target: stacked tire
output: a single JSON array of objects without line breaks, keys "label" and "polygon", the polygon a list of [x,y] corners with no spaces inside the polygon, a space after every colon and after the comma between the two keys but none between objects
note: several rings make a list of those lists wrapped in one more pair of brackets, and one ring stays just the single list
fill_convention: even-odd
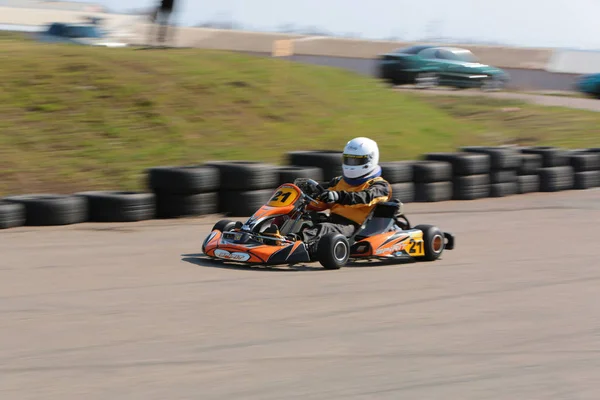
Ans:
[{"label": "stacked tire", "polygon": [[583,190],[598,187],[600,187],[600,152],[590,151],[584,150],[586,151],[576,151],[572,152],[568,155],[569,161],[569,165],[573,168],[574,174],[574,189]]},{"label": "stacked tire", "polygon": [[569,151],[558,148],[546,146],[536,146],[532,147],[521,148],[521,152],[525,154],[535,154],[541,156],[542,167],[538,169],[538,173],[540,181],[540,192],[553,192],[573,189],[575,181],[574,170],[570,164],[569,155]]},{"label": "stacked tire", "polygon": [[412,161],[397,161],[395,162],[385,162],[380,164],[382,171],[382,177],[392,186],[392,197],[398,199],[404,203],[415,202],[415,183],[413,182],[414,168]]},{"label": "stacked tire", "polygon": [[87,191],[74,194],[82,198],[87,202],[88,212],[90,222],[135,222],[154,219],[156,210],[155,195],[152,193],[128,192],[118,191]]},{"label": "stacked tire", "polygon": [[204,164],[218,169],[220,177],[220,184],[218,198],[218,208],[219,212],[233,217],[243,217],[250,216],[269,200],[273,194],[273,190],[278,186],[279,175],[277,166],[258,162],[246,161],[217,161]]},{"label": "stacked tire", "polygon": [[461,148],[461,151],[470,153],[485,154],[490,157],[490,197],[503,197],[517,194],[519,192],[518,169],[521,162],[519,151],[513,147],[494,147],[471,146]]},{"label": "stacked tire", "polygon": [[413,179],[415,186],[415,201],[420,202],[438,202],[451,200],[453,196],[452,166],[449,162],[439,161],[420,160],[413,162]]},{"label": "stacked tire", "polygon": [[29,226],[55,226],[76,224],[88,221],[88,205],[85,199],[81,197],[73,195],[51,194],[31,194],[29,195],[22,195],[5,197],[0,204],[0,225],[6,227],[12,227],[24,225]]},{"label": "stacked tire", "polygon": [[332,150],[313,150],[311,151],[293,151],[286,154],[288,165],[307,167],[316,167],[322,170],[324,180],[329,181],[338,176],[342,175],[343,152]]},{"label": "stacked tire", "polygon": [[457,152],[455,153],[430,153],[425,155],[425,160],[446,162],[452,165],[452,172],[453,194],[452,199],[457,200],[474,200],[489,197],[491,189],[490,178],[490,156],[487,154],[464,152]]},{"label": "stacked tire", "polygon": [[294,183],[295,180],[299,178],[305,178],[312,179],[320,183],[322,183],[324,179],[323,176],[323,170],[318,167],[288,165],[284,166],[277,167],[277,186],[287,183]]},{"label": "stacked tire", "polygon": [[518,170],[518,193],[521,194],[531,193],[540,191],[540,178],[539,171],[542,167],[542,156],[538,154],[524,153],[520,152],[520,164]]},{"label": "stacked tire", "polygon": [[218,192],[220,184],[219,168],[201,165],[192,165],[190,166],[163,166],[150,168],[147,172],[148,186],[155,196],[157,218],[174,218],[198,216],[218,213]]}]

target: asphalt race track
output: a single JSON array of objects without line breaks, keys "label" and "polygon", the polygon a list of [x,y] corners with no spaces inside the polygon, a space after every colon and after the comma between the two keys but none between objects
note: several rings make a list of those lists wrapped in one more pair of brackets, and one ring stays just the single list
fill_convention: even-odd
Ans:
[{"label": "asphalt race track", "polygon": [[282,270],[225,268],[198,257],[201,242],[216,218],[119,224],[90,224],[42,228],[21,227],[0,232],[0,399],[55,399],[171,399],[529,399],[599,399],[600,307],[596,304],[600,279],[599,256],[600,189],[514,196],[501,199],[406,205],[412,223],[434,223],[457,235],[457,248],[438,262],[397,265],[353,266],[337,271],[325,271],[314,265]]}]

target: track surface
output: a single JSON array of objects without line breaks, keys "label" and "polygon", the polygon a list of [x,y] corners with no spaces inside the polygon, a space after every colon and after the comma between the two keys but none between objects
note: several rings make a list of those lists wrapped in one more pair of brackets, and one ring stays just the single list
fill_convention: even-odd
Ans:
[{"label": "track surface", "polygon": [[517,196],[503,199],[406,205],[412,223],[433,223],[457,234],[457,248],[437,262],[394,266],[350,267],[337,271],[324,271],[314,265],[282,270],[225,268],[194,256],[215,218],[181,221],[151,221],[133,224],[88,224],[50,228],[17,228],[0,233],[0,399],[12,399],[264,399],[598,399],[600,371],[600,310],[598,306],[600,190]]},{"label": "track surface", "polygon": [[393,89],[397,91],[412,91],[410,92],[432,95],[472,96],[486,96],[499,99],[511,99],[520,100],[534,104],[545,106],[562,107],[600,112],[600,100],[595,99],[570,96],[562,96],[513,92],[505,92],[501,91],[495,92],[485,92],[476,89],[466,90],[456,90],[441,88],[430,90],[422,90],[416,89],[412,86],[401,87],[401,86]]}]

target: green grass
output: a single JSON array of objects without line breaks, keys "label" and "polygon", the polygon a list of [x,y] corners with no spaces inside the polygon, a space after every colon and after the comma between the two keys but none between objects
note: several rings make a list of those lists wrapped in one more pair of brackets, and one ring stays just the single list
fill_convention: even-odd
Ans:
[{"label": "green grass", "polygon": [[411,159],[430,151],[452,151],[459,145],[504,143],[518,140],[569,146],[598,145],[600,114],[580,111],[541,108],[520,103],[485,99],[425,96],[391,92],[375,80],[332,68],[290,64],[285,61],[251,57],[224,52],[193,49],[146,50],[132,49],[109,49],[64,45],[41,44],[5,34],[0,36],[0,147],[0,194],[47,192],[66,193],[90,189],[144,189],[144,169],[152,166],[195,164],[217,159],[242,159],[281,163],[286,151],[304,149],[341,149],[349,138],[361,135],[371,137],[379,142],[383,160]]}]

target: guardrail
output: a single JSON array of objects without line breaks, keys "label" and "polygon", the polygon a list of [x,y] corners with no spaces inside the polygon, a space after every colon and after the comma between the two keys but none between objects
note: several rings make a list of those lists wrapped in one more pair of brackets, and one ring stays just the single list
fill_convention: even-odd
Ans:
[{"label": "guardrail", "polygon": [[[285,166],[247,161],[217,161],[188,166],[163,166],[147,169],[147,192],[96,191],[81,192],[68,195],[52,194],[33,194],[0,198],[0,229],[28,226],[67,225],[88,222],[132,222],[152,219],[196,217],[217,213],[240,217],[249,216],[269,199],[276,187],[300,177],[308,177],[321,181],[327,181],[341,174],[341,152],[325,150],[287,152]],[[420,159],[382,162],[382,175],[392,186],[393,196],[406,203],[417,202],[438,202],[454,200],[475,200],[485,198],[510,196],[535,192],[552,192],[568,190],[582,190],[600,187],[600,148],[571,150],[552,147],[491,147],[470,146],[459,148],[457,152],[424,154]]]}]

